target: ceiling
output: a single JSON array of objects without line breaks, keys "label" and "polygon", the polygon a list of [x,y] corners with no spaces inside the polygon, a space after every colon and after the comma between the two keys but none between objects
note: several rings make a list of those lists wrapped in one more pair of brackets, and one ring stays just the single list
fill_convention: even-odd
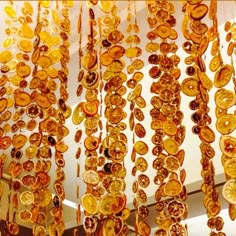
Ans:
[{"label": "ceiling", "polygon": [[[82,178],[77,178],[77,164],[79,163],[81,167],[81,173],[83,173],[84,160],[85,160],[84,150],[82,148],[82,154],[79,161],[75,159],[75,154],[78,147],[74,140],[75,133],[79,129],[83,129],[83,124],[75,126],[70,118],[65,122],[70,131],[69,135],[65,138],[65,142],[69,145],[69,149],[65,154],[66,165],[64,169],[66,175],[66,179],[64,183],[66,195],[66,199],[64,202],[64,219],[66,224],[66,228],[71,228],[76,226],[75,215],[75,209],[79,201],[76,195],[76,186],[80,185],[80,196],[85,192],[85,187]],[[198,137],[193,135],[191,130],[193,123],[190,118],[191,112],[188,105],[192,99],[182,94],[182,99],[181,110],[184,111],[184,118],[183,123],[186,127],[186,137],[182,147],[185,151],[185,159],[183,167],[187,170],[187,175],[185,183],[189,192],[198,191],[201,185],[201,179],[200,170],[201,170],[199,145],[200,143]],[[71,44],[70,51],[69,73],[68,87],[69,95],[68,104],[74,109],[79,102],[84,100],[84,93],[79,99],[76,95],[76,89],[78,85],[77,78],[79,72],[78,57],[79,38],[76,25],[79,13],[80,5],[83,4],[82,31],[82,39],[83,37],[82,46],[85,46],[86,36],[88,32],[87,24],[88,20],[86,9],[86,1],[74,1],[74,6],[71,10],[70,15],[72,32],[71,30],[70,40]],[[234,19],[236,10],[236,5],[235,1],[218,1],[218,20],[219,28],[222,32],[221,37],[223,43],[224,40],[223,25],[225,21]],[[148,26],[146,21],[147,17],[147,11],[145,7],[145,1],[140,1],[136,0],[137,14],[137,21],[140,28],[141,40],[142,47],[145,48],[145,44],[147,43],[146,34],[148,30]],[[149,126],[151,118],[148,115],[152,105],[149,103],[151,96],[149,91],[151,82],[149,78],[145,77],[142,83],[143,87],[143,93],[147,103],[145,110],[146,117],[145,122],[145,126],[147,130],[146,141],[150,143],[152,132]],[[134,195],[130,186],[135,179],[131,174],[133,163],[130,161],[131,149],[130,147],[128,153],[125,159],[125,165],[127,170],[126,181],[126,188],[125,192],[128,198],[128,206],[132,209],[132,200]],[[186,54],[181,47],[184,41],[181,34],[181,22],[183,17],[180,1],[172,1],[176,8],[175,16],[177,20],[176,30],[180,33],[176,43],[179,47],[177,54],[182,58],[186,57]],[[220,136],[218,135],[213,145],[216,152],[216,156],[214,160],[216,175],[216,184],[220,184],[224,182],[223,168],[221,164],[221,152],[218,145]],[[199,224],[206,224],[206,220],[201,218],[193,218],[193,220],[188,220],[189,224],[190,236],[199,235],[207,235],[208,229],[201,233],[195,233]],[[127,1],[117,1],[118,6],[121,19],[121,23],[120,28],[124,31],[127,25],[126,17],[127,15]],[[215,128],[214,109],[215,105],[214,100],[214,95],[215,89],[210,90],[210,114],[213,119],[210,127],[217,133]],[[154,203],[154,195],[156,187],[153,183],[146,190],[148,197],[148,205]],[[153,157],[151,153],[152,145],[151,143],[146,158],[151,161],[147,173],[150,176],[154,176],[155,172],[152,168],[152,164]],[[0,209],[0,219],[6,213],[7,205],[4,204],[7,198],[7,194],[5,192]],[[190,214],[198,209],[199,205],[189,208],[190,218],[199,214],[204,214],[204,210]],[[179,68],[183,69],[180,81],[184,80],[185,74],[184,72],[185,66],[183,59],[179,64]],[[125,131],[129,140],[128,147],[132,146],[131,138],[132,134],[128,129]],[[0,41],[5,37],[4,32],[4,27],[0,28]],[[146,64],[142,72],[146,75],[150,67]],[[143,49],[142,59],[147,63],[147,55]],[[198,198],[192,200],[201,202],[202,194],[197,194]],[[52,178],[56,167],[54,165],[50,171]],[[1,1],[0,12],[7,1]],[[95,10],[95,16],[100,17],[98,10]],[[209,62],[210,58],[205,56],[206,64]],[[224,58],[224,62],[229,62],[230,58]],[[79,145],[83,144],[83,136]],[[229,232],[228,236],[233,236],[228,228]],[[213,75],[208,70],[211,79]],[[126,121],[128,124],[128,115]],[[35,5],[35,1],[31,1]],[[21,4],[21,2],[17,3],[13,4]],[[225,48],[221,48],[224,52]]]}]

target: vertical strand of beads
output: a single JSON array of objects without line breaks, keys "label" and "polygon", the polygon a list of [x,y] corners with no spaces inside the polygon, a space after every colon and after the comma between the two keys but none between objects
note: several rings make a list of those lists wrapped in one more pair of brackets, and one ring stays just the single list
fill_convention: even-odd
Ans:
[{"label": "vertical strand of beads", "polygon": [[[226,179],[226,182],[223,187],[222,192],[223,197],[227,200],[228,204],[228,210],[229,216],[231,220],[235,220],[236,216],[236,202],[235,197],[233,193],[236,186],[236,180],[235,169],[236,165],[235,161],[236,153],[236,142],[235,133],[236,123],[235,104],[236,98],[235,67],[235,58],[236,24],[234,21],[230,20],[225,22],[224,27],[224,33],[218,35],[219,41],[223,42],[221,48],[218,47],[218,52],[226,56],[222,57],[222,62],[215,72],[214,81],[214,85],[216,89],[215,97],[216,111],[215,109],[216,121],[216,128],[220,135],[219,146],[222,153],[221,158],[221,162],[223,166]],[[212,44],[212,50],[214,49]],[[221,38],[224,37],[224,40]]]},{"label": "vertical strand of beads", "polygon": [[[1,116],[3,121],[11,120],[14,121],[4,124],[3,128],[6,133],[9,132],[13,133],[12,138],[12,145],[13,147],[10,152],[12,159],[8,167],[8,173],[13,179],[10,180],[9,185],[10,191],[18,191],[20,187],[20,182],[14,179],[19,178],[23,171],[21,159],[23,156],[23,147],[27,144],[28,137],[24,134],[25,130],[26,124],[22,117],[25,115],[25,107],[30,103],[29,94],[24,90],[27,86],[27,77],[31,74],[31,69],[29,65],[29,58],[28,54],[32,49],[32,44],[31,40],[33,36],[33,32],[30,27],[30,23],[33,23],[31,18],[25,10],[26,4],[21,8],[19,4],[13,6],[13,2],[8,4],[4,9],[10,19],[6,21],[9,27],[5,32],[8,34],[9,38],[3,42],[3,47],[11,48],[12,52],[19,52],[10,59],[5,65],[1,67],[1,73],[9,73],[8,83],[6,87],[6,93],[9,97],[8,98],[7,107],[11,108],[13,112],[7,111]],[[9,198],[12,209],[16,209],[12,211],[12,223],[8,222],[7,229],[10,233],[16,234],[15,230],[19,230],[15,225],[17,209],[19,204],[18,192],[14,192],[11,199],[9,195]],[[22,48],[25,41],[29,42],[29,47],[25,54],[25,61],[22,55]],[[26,98],[26,100],[21,102],[19,101],[21,96],[18,97],[18,92]],[[29,41],[25,38],[27,34]],[[17,11],[17,9],[21,9],[22,11]],[[24,15],[20,16],[20,12]]]},{"label": "vertical strand of beads", "polygon": [[[198,135],[200,142],[201,159],[200,162],[202,166],[201,175],[203,179],[203,183],[201,189],[204,194],[204,199],[203,201],[206,211],[209,220],[207,224],[210,229],[214,228],[211,224],[217,218],[219,225],[216,230],[221,230],[223,226],[223,219],[218,216],[221,210],[221,206],[214,179],[215,171],[213,163],[213,159],[215,155],[215,151],[212,146],[212,144],[215,140],[215,133],[211,126],[212,120],[210,116],[209,99],[209,93],[213,85],[212,80],[208,77],[204,57],[206,50],[208,49],[209,41],[214,40],[217,35],[217,18],[213,18],[212,12],[216,10],[211,1],[211,14],[210,16],[213,20],[213,25],[208,33],[208,27],[204,22],[204,18],[208,12],[208,7],[205,2],[186,1],[183,5],[182,10],[185,16],[183,21],[182,28],[186,42],[184,42],[183,47],[184,51],[190,55],[184,60],[187,65],[186,69],[186,73],[189,77],[184,79],[181,85],[181,89],[184,94],[190,97],[196,97],[189,104],[190,109],[195,112],[191,115],[191,119],[195,124],[192,128],[192,133]],[[219,55],[217,55],[220,63]]]},{"label": "vertical strand of beads", "polygon": [[[132,2],[129,0],[128,3],[127,11],[127,15],[126,19],[128,23],[126,30],[126,34],[127,32],[128,34],[125,40],[129,47],[132,47],[133,42],[132,37],[133,30],[132,23],[132,12],[133,14],[132,7]],[[136,178],[136,168],[137,167],[133,166],[132,173],[133,177],[134,177],[132,185],[132,190],[134,194],[133,199],[133,204],[135,208],[135,222],[134,220],[135,228],[136,228],[137,211],[137,206],[138,204],[136,199],[135,196],[136,190],[137,192],[138,184]],[[134,103],[133,103],[128,99],[127,99],[130,103],[129,125],[129,128],[132,134],[132,147],[134,144],[135,140],[134,125],[135,123],[133,111],[134,107]],[[132,79],[129,79],[130,83],[131,86],[127,86],[131,91],[128,93],[127,98],[131,95],[134,90],[134,87],[132,82]],[[129,71],[128,69],[132,64],[132,60],[133,59],[129,58],[130,62],[130,65],[127,65],[127,73],[129,74],[131,74],[135,71]],[[135,162],[134,161],[136,157],[135,152],[133,147],[133,150],[131,154],[131,161]],[[127,217],[131,216],[130,215],[130,211],[127,207]],[[128,49],[129,48],[126,48],[126,53]],[[128,82],[125,83],[128,85]]]},{"label": "vertical strand of beads", "polygon": [[[31,149],[28,145],[28,137],[27,132],[29,131],[27,123],[27,110],[30,103],[29,85],[30,77],[32,70],[30,62],[30,56],[32,52],[33,48],[33,42],[34,32],[31,25],[33,22],[32,18],[33,14],[33,9],[30,3],[23,2],[20,4],[18,4],[17,8],[19,11],[17,13],[17,21],[15,22],[15,26],[18,29],[14,37],[15,47],[11,49],[16,52],[16,56],[15,60],[11,64],[11,70],[8,72],[12,72],[11,79],[11,86],[14,91],[13,95],[14,99],[14,113],[12,117],[13,123],[11,127],[11,131],[14,135],[12,137],[12,141],[13,147],[11,150],[11,157],[19,160],[18,163],[13,164],[12,173],[10,175],[14,178],[19,178],[20,176],[27,167],[25,167],[29,164],[31,169],[33,166],[33,162],[28,160],[36,155],[35,149],[31,154]],[[20,221],[25,222],[30,220],[31,212],[25,205],[23,208],[17,215]],[[18,198],[15,192],[12,199],[13,207],[14,205],[15,209],[18,204]],[[16,184],[20,185],[18,181],[12,181],[13,189],[17,186]],[[20,199],[22,200],[22,195],[20,195]],[[17,174],[15,169],[18,169]],[[31,197],[34,194],[30,193]],[[20,202],[24,205],[23,201]]]},{"label": "vertical strand of beads", "polygon": [[[0,149],[3,150],[3,156],[4,154],[4,150],[10,149],[12,140],[11,134],[9,134],[9,129],[6,125],[7,118],[5,120],[6,115],[9,111],[10,106],[8,106],[8,101],[7,84],[9,80],[8,78],[9,74],[8,75],[9,70],[7,64],[12,60],[14,56],[9,49],[13,44],[13,38],[9,38],[9,40],[5,39],[2,44],[3,49],[0,54],[1,72],[1,79],[0,102],[0,112],[1,134]],[[11,199],[14,193],[12,187],[13,182],[11,178],[8,184],[8,193],[7,198],[8,200],[6,208],[7,210],[6,215],[0,217],[5,220],[5,232],[3,232],[7,234],[14,233],[19,233],[19,226],[14,223],[13,211],[9,211],[13,207]],[[15,7],[12,3],[8,3],[4,8],[7,17],[6,17],[5,21],[9,27],[8,29],[14,26],[17,18]],[[12,160],[7,167],[7,171],[14,174],[13,171],[16,162]],[[8,156],[6,152],[6,158],[1,157],[1,169],[3,172],[3,163],[7,162]],[[5,31],[8,35],[12,32],[6,29]],[[3,189],[1,189],[1,197],[3,194]]]},{"label": "vertical strand of beads", "polygon": [[[27,121],[26,125],[27,133],[34,131],[38,124],[37,118],[38,118],[41,110],[35,103],[32,98],[30,93],[35,84],[34,85],[35,80],[33,79],[34,75],[34,68],[30,59],[31,58],[35,48],[35,39],[36,33],[29,23],[36,23],[36,29],[37,27],[38,19],[40,12],[38,5],[37,18],[37,22],[33,22],[31,18],[34,14],[33,6],[29,2],[24,2],[22,9],[23,16],[19,17],[19,23],[22,25],[19,28],[19,38],[17,44],[19,51],[17,54],[18,63],[16,66],[16,76],[12,79],[13,84],[18,85],[19,88],[15,90],[15,105],[22,108],[14,114],[14,120],[16,123],[12,125],[12,129],[16,132],[18,127],[17,124],[21,119],[20,117],[24,118],[24,121]],[[29,142],[24,150],[24,156],[26,159],[23,163],[24,174],[21,179],[24,186],[29,188],[21,193],[20,198],[22,205],[24,205],[24,209],[19,214],[19,219],[23,222],[30,222],[33,226],[33,232],[38,227],[39,232],[46,233],[45,223],[46,221],[46,217],[45,212],[39,212],[37,193],[40,183],[40,178],[35,174],[37,169],[36,159],[38,147],[34,144],[41,141],[35,139],[37,135],[31,134],[27,137]],[[42,225],[39,227],[37,219],[41,220]],[[11,152],[17,154],[17,148],[16,149]],[[29,73],[32,77],[28,78],[27,73]]]},{"label": "vertical strand of beads", "polygon": [[[76,191],[76,195],[78,203],[76,204],[78,204],[76,212],[76,221],[78,225],[80,225],[82,216],[80,200],[79,201],[80,195],[80,185],[82,182],[80,175],[81,161],[80,157],[81,153],[81,149],[82,143],[81,139],[83,134],[83,130],[81,129],[77,129],[75,134],[74,139],[75,142],[80,144],[75,154],[75,157],[77,161],[76,174],[77,182]],[[84,4],[80,3],[80,7],[79,14],[77,22],[77,32],[79,36],[78,45],[78,50],[79,62],[78,62],[80,70],[78,74],[78,86],[76,91],[76,95],[78,98],[78,100],[80,100],[83,93],[83,87],[81,83],[81,79],[83,78],[84,72],[81,68],[81,59],[83,55],[82,50],[82,39],[83,33],[82,35],[83,27],[82,29],[83,21],[83,5]],[[73,113],[72,118],[72,120],[73,124],[77,125],[77,121],[73,118],[75,117],[75,113]],[[73,235],[75,235],[79,234],[79,232],[77,228],[76,227],[73,231]]]},{"label": "vertical strand of beads", "polygon": [[[151,97],[151,101],[152,109],[150,110],[151,122],[150,127],[156,134],[156,129],[160,135],[156,136],[159,138],[158,142],[151,142],[154,146],[152,149],[152,153],[155,157],[152,164],[153,169],[158,171],[155,176],[153,180],[154,184],[158,185],[156,192],[155,190],[156,209],[159,214],[164,208],[164,203],[161,199],[162,195],[159,189],[159,185],[163,182],[164,178],[163,166],[164,162],[162,159],[162,155],[160,155],[163,149],[162,140],[162,136],[160,133],[162,126],[162,122],[160,114],[160,109],[162,105],[162,100],[156,95]],[[156,2],[152,2],[146,1],[146,5],[148,13],[148,17],[147,20],[150,31],[145,35],[149,41],[146,45],[145,49],[147,53],[151,53],[148,57],[148,62],[150,67],[149,72],[149,76],[156,77],[160,76],[160,71],[158,66],[159,60],[158,52],[160,45],[157,40],[157,36],[154,30],[157,27],[158,23],[156,16],[157,10],[158,10]],[[158,89],[157,82],[151,81],[150,93],[154,93]],[[161,225],[162,222],[158,222],[159,226],[159,233],[168,234],[165,232],[169,229]],[[153,75],[156,70],[156,76]]]},{"label": "vertical strand of beads", "polygon": [[[88,22],[88,29],[86,41],[86,46],[81,61],[84,72],[80,79],[82,86],[85,91],[85,101],[83,101],[81,106],[84,117],[85,136],[84,141],[85,158],[84,165],[84,169],[82,174],[84,185],[85,183],[86,188],[81,198],[81,205],[85,211],[85,215],[83,221],[83,227],[87,235],[88,234],[95,233],[97,229],[99,221],[98,215],[98,200],[100,196],[98,189],[99,182],[98,167],[99,162],[98,159],[98,151],[101,140],[98,131],[100,119],[99,110],[100,103],[99,98],[99,90],[100,82],[98,54],[97,45],[98,45],[98,41],[97,21],[95,13],[96,3],[95,5],[90,0],[87,4],[86,11],[89,17]],[[81,74],[82,68],[80,72]]]},{"label": "vertical strand of beads", "polygon": [[[32,73],[32,77],[29,84],[31,102],[27,108],[27,114],[30,119],[28,126],[32,132],[30,135],[29,140],[30,144],[28,148],[28,159],[35,161],[34,166],[32,171],[34,175],[26,175],[24,181],[26,185],[28,184],[33,194],[34,198],[32,205],[31,212],[32,216],[30,221],[33,225],[33,234],[46,233],[46,223],[47,216],[46,207],[50,204],[52,197],[51,192],[48,188],[51,178],[49,177],[49,173],[52,164],[50,159],[52,154],[51,148],[46,141],[47,141],[47,135],[45,130],[42,125],[46,118],[45,110],[52,105],[48,97],[44,95],[48,92],[46,89],[48,75],[46,70],[50,64],[50,59],[46,57],[47,52],[49,48],[46,43],[46,39],[49,36],[46,31],[49,23],[47,19],[49,14],[48,6],[47,3],[42,4],[37,2],[37,20],[34,31],[34,36],[33,51],[31,55],[31,61],[33,69]],[[34,177],[34,183],[29,184],[32,177]]]},{"label": "vertical strand of beads", "polygon": [[[210,27],[208,32],[209,44],[211,43],[210,52],[211,56],[212,56],[210,61],[209,64],[209,68],[211,72],[216,74],[219,68],[220,69],[223,65],[223,58],[221,53],[220,42],[220,35],[218,29],[217,8],[217,1],[215,0],[211,0],[210,3],[209,8],[209,12],[208,14],[213,23],[214,24]],[[217,217],[210,217],[208,220],[207,224],[212,230],[212,234],[216,233],[216,232],[220,235],[224,235],[226,234],[220,231],[223,229],[224,222],[223,218],[219,216],[215,216]],[[217,114],[219,109],[218,109],[216,105],[215,112],[216,120],[218,120],[219,116]],[[218,87],[216,86],[215,85],[215,81],[213,81],[214,83],[214,87]],[[218,121],[216,121],[216,125],[217,123]]]},{"label": "vertical strand of beads", "polygon": [[[180,109],[181,102],[179,77],[181,72],[178,66],[180,58],[177,54],[178,47],[175,42],[178,37],[178,33],[174,28],[176,24],[176,20],[174,16],[175,11],[175,7],[171,2],[164,1],[162,2],[151,4],[147,2],[147,6],[149,11],[148,23],[151,30],[146,37],[151,41],[146,46],[146,51],[152,53],[148,58],[148,62],[152,65],[149,71],[149,75],[154,81],[151,85],[151,93],[156,94],[151,99],[151,104],[153,107],[150,112],[152,119],[150,128],[156,132],[151,139],[152,143],[155,145],[151,153],[156,157],[153,162],[153,168],[158,172],[154,178],[154,182],[158,187],[155,193],[157,215],[156,222],[159,228],[156,232],[157,234],[184,235],[187,231],[187,226],[180,221],[187,217],[188,210],[185,201],[187,197],[187,192],[184,183],[186,175],[186,171],[182,166],[184,161],[185,153],[180,147],[184,140],[185,136],[185,127],[182,123],[183,113]],[[159,44],[156,42],[160,40]],[[176,212],[174,209],[178,209]]]},{"label": "vertical strand of beads", "polygon": [[[34,201],[34,195],[33,191],[36,189],[31,189],[31,185],[33,186],[35,179],[33,175],[34,171],[36,168],[36,161],[35,161],[38,149],[37,145],[34,145],[35,137],[34,135],[29,135],[27,145],[24,150],[24,156],[26,159],[23,163],[23,171],[22,184],[28,188],[27,190],[22,192],[20,196],[21,204],[25,207],[19,213],[19,217],[20,221],[34,223],[35,216],[31,218],[32,214],[31,210],[34,208],[29,208]],[[35,17],[35,12],[33,6],[29,2],[25,2],[21,9],[24,16],[19,18],[21,22],[22,26],[20,29],[20,37],[17,44],[20,51],[17,54],[17,59],[23,61],[30,63],[31,71],[31,76],[33,77],[34,66],[29,62],[32,54],[34,50],[35,42],[35,35],[33,29],[32,31],[25,25],[28,23],[36,23],[39,21],[33,22],[31,18]],[[20,110],[15,112],[13,119],[15,121],[19,120],[19,115],[24,114],[24,120],[27,121],[26,125],[27,133],[34,133],[37,127],[38,123],[38,118],[40,113],[40,109],[31,98],[31,92],[35,84],[36,79],[31,78],[26,81],[18,74],[12,78],[12,83],[16,86],[17,84],[26,86],[30,97],[30,102],[26,107],[24,113]],[[42,232],[46,232],[45,226],[46,216],[43,212],[40,214],[43,226],[39,227]],[[17,122],[12,125],[12,130],[17,130]],[[27,34],[25,30],[29,32]],[[28,201],[26,200],[28,195]],[[39,14],[39,12],[36,13]]]},{"label": "vertical strand of beads", "polygon": [[71,31],[70,10],[73,6],[73,1],[67,1],[59,2],[57,1],[50,4],[56,3],[56,10],[51,6],[50,10],[52,22],[51,23],[52,28],[48,28],[48,32],[53,35],[46,41],[49,48],[47,55],[50,58],[51,62],[47,69],[49,76],[47,83],[47,88],[49,92],[52,103],[51,107],[55,116],[48,116],[45,126],[49,129],[50,123],[54,124],[54,131],[47,137],[48,145],[49,145],[55,148],[54,158],[56,166],[55,174],[55,179],[53,183],[53,187],[56,194],[53,198],[53,206],[50,211],[53,218],[53,220],[49,225],[49,235],[63,235],[65,228],[65,224],[63,218],[63,207],[62,203],[66,196],[64,187],[64,183],[66,176],[64,169],[66,162],[65,156],[68,149],[65,139],[69,132],[69,130],[66,126],[66,120],[71,116],[71,107],[66,104],[69,96],[67,89],[67,85],[69,76],[69,72],[67,64],[70,62],[70,43],[69,39]]},{"label": "vertical strand of beads", "polygon": [[127,72],[130,77],[126,83],[127,87],[130,91],[127,96],[127,100],[130,102],[130,106],[129,127],[133,134],[133,138],[132,142],[133,146],[131,156],[131,160],[134,164],[131,174],[134,176],[134,181],[132,185],[132,190],[134,194],[133,204],[135,208],[135,229],[141,234],[143,234],[142,229],[145,229],[145,234],[150,234],[150,228],[144,218],[148,217],[149,211],[145,205],[147,201],[147,195],[145,189],[149,186],[150,182],[149,177],[145,173],[148,167],[147,161],[145,158],[145,154],[147,154],[148,149],[143,150],[141,154],[138,147],[143,145],[146,147],[145,143],[142,141],[145,136],[146,138],[146,130],[142,122],[145,122],[144,110],[146,107],[146,102],[142,94],[142,81],[144,76],[141,71],[144,66],[144,61],[139,58],[142,54],[142,49],[138,46],[141,42],[139,35],[139,27],[137,23],[136,6],[136,1],[130,1],[129,11],[128,14],[127,19],[129,23],[127,27],[127,31],[129,34],[126,39],[126,43],[130,46],[126,50],[126,55],[129,60],[130,58],[130,63],[127,67]]},{"label": "vertical strand of beads", "polygon": [[126,174],[125,161],[125,157],[127,153],[127,138],[124,132],[127,126],[123,121],[126,117],[126,113],[124,110],[126,103],[124,96],[127,90],[123,83],[126,81],[126,75],[123,71],[125,64],[123,58],[125,51],[124,47],[122,45],[124,36],[119,28],[120,22],[119,10],[116,1],[98,1],[98,5],[103,14],[103,15],[99,20],[101,36],[102,52],[101,50],[100,62],[104,71],[102,71],[102,78],[104,85],[103,91],[104,97],[104,103],[105,107],[104,114],[106,125],[105,136],[102,141],[102,146],[104,161],[104,167],[101,173],[101,179],[104,192],[103,196],[99,199],[99,212],[101,215],[102,221],[100,231],[104,233],[107,231],[116,234],[127,231],[127,225],[123,222],[122,213],[126,205],[126,196],[124,193],[126,185],[124,178]]}]

